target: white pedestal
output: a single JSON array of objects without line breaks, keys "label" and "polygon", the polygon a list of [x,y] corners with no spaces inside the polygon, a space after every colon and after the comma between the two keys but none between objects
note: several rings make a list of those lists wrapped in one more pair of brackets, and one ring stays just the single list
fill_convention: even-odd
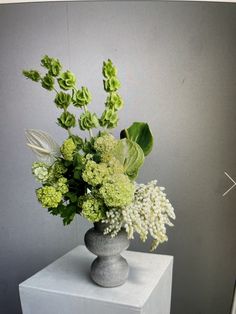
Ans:
[{"label": "white pedestal", "polygon": [[83,246],[79,246],[74,249],[51,264],[27,280],[19,285],[20,295],[23,314],[170,314],[173,256],[160,255],[127,251],[122,254],[127,260],[130,266],[130,272],[128,280],[123,286],[112,288],[103,288],[98,286],[91,281],[89,277],[90,265],[95,256],[91,253]]}]

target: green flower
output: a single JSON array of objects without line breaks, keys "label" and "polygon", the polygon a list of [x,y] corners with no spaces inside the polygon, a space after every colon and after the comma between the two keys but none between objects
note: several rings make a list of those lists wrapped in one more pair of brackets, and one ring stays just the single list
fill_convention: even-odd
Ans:
[{"label": "green flower", "polygon": [[49,165],[43,162],[34,162],[32,165],[32,172],[35,177],[37,181],[44,183],[48,180],[49,176]]},{"label": "green flower", "polygon": [[92,98],[91,94],[88,89],[87,87],[82,87],[81,90],[78,90],[75,95],[74,100],[74,102],[73,102],[76,107],[81,107],[87,105],[91,102]]},{"label": "green flower", "polygon": [[103,134],[102,136],[97,137],[94,143],[94,149],[102,155],[103,154],[105,154],[112,153],[112,152],[115,147],[117,143],[117,141],[114,136],[108,133],[107,134]]},{"label": "green flower", "polygon": [[34,70],[27,71],[25,70],[24,69],[23,74],[26,78],[33,80],[32,81],[38,82],[41,78],[41,77],[38,71]]},{"label": "green flower", "polygon": [[75,127],[76,123],[76,121],[75,116],[67,111],[68,112],[63,112],[59,118],[57,119],[58,121],[58,123],[62,128],[67,129],[74,127]]},{"label": "green flower", "polygon": [[73,140],[70,138],[68,138],[68,139],[64,141],[63,145],[61,147],[61,152],[65,160],[72,161],[73,159],[73,155],[76,149],[76,145],[75,145]]},{"label": "green flower", "polygon": [[103,184],[99,190],[100,193],[104,200],[105,204],[109,207],[121,207],[129,205],[132,201],[134,196],[134,192],[135,188],[133,183],[131,183],[131,182],[127,176],[123,174],[116,174],[111,176],[103,183]]},{"label": "green flower", "polygon": [[49,70],[49,72],[48,73],[53,76],[58,76],[60,74],[62,67],[58,59],[48,57],[46,54],[41,60],[41,65]]},{"label": "green flower", "polygon": [[54,87],[54,79],[50,74],[46,74],[42,79],[41,86],[42,84],[42,87],[48,90],[52,90]]},{"label": "green flower", "polygon": [[120,161],[113,156],[110,156],[108,154],[104,154],[102,157],[102,160],[106,160],[105,159],[108,155],[109,157],[109,159],[107,159],[107,164],[108,170],[110,175],[119,174],[124,174],[125,170],[124,171],[124,166],[122,165]]},{"label": "green flower", "polygon": [[118,122],[118,117],[117,112],[112,109],[107,109],[103,112],[102,116],[99,121],[100,126],[105,127],[105,126],[109,128],[113,128],[117,126]]},{"label": "green flower", "polygon": [[71,102],[71,97],[70,95],[63,92],[59,92],[56,97],[54,101],[56,104],[58,108],[63,109],[67,109]]},{"label": "green flower", "polygon": [[61,201],[62,200],[62,196],[61,192],[57,191],[54,187],[50,186],[46,186],[36,190],[36,194],[38,199],[41,203],[44,208],[56,208]]},{"label": "green flower", "polygon": [[89,184],[93,186],[95,186],[100,185],[109,174],[108,169],[105,163],[97,163],[92,160],[89,160],[86,164],[85,168],[82,175],[83,180]]},{"label": "green flower", "polygon": [[84,144],[83,139],[76,135],[70,135],[70,139],[71,137],[73,141],[77,147],[77,149],[81,149],[82,148]]},{"label": "green flower", "polygon": [[42,66],[49,70],[50,69],[51,59],[51,58],[46,55],[41,59],[41,66]]},{"label": "green flower", "polygon": [[69,191],[68,187],[68,183],[66,178],[62,177],[60,178],[59,178],[57,182],[53,185],[57,191],[61,192],[62,195],[68,192]]},{"label": "green flower", "polygon": [[85,113],[81,114],[79,121],[79,125],[81,130],[88,130],[92,128],[94,128],[98,126],[98,119],[95,113],[92,114],[91,112],[87,111]]},{"label": "green flower", "polygon": [[67,172],[67,168],[65,167],[61,161],[56,161],[49,169],[49,176],[48,181],[53,182],[57,181],[60,178]]},{"label": "green flower", "polygon": [[112,92],[107,98],[105,103],[107,108],[117,110],[121,109],[123,106],[123,100],[121,96],[117,93],[116,92]]},{"label": "green flower", "polygon": [[119,80],[115,77],[112,77],[108,79],[103,81],[104,83],[104,88],[106,92],[113,92],[120,88],[120,84],[121,85]]},{"label": "green flower", "polygon": [[69,70],[63,73],[62,73],[60,78],[58,78],[58,83],[60,87],[64,90],[68,90],[73,89],[76,83],[76,78],[74,74],[70,71]]},{"label": "green flower", "polygon": [[117,75],[117,71],[116,67],[115,67],[110,59],[109,58],[107,62],[103,62],[103,73],[104,77],[108,78],[115,77]]},{"label": "green flower", "polygon": [[98,222],[106,218],[105,214],[104,205],[102,201],[102,200],[96,198],[91,195],[87,195],[81,205],[82,209],[81,215],[89,221],[92,222]]}]

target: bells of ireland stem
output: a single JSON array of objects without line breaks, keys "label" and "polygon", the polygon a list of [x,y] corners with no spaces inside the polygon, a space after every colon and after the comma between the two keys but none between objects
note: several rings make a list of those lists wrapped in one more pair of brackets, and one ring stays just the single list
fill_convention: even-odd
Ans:
[{"label": "bells of ireland stem", "polygon": [[50,91],[53,90],[54,86],[54,79],[50,74],[46,74],[42,79],[41,86],[42,84],[42,87]]},{"label": "bells of ireland stem", "polygon": [[68,112],[63,112],[59,118],[56,120],[58,120],[58,124],[63,128],[67,130],[73,127],[75,127],[76,123],[76,120],[74,115],[67,111]]},{"label": "bells of ireland stem", "polygon": [[118,120],[118,115],[116,111],[112,109],[107,109],[103,112],[102,116],[99,121],[100,126],[109,128],[113,128],[117,126]]},{"label": "bells of ireland stem", "polygon": [[91,94],[88,89],[88,88],[83,86],[82,88],[75,93],[74,100],[73,102],[76,107],[82,107],[87,105],[91,102],[92,98]]},{"label": "bells of ireland stem", "polygon": [[110,59],[109,58],[107,62],[103,62],[103,74],[105,78],[109,78],[114,77],[117,75],[117,71],[116,67],[115,67]]},{"label": "bells of ireland stem", "polygon": [[26,78],[30,79],[35,82],[36,82],[40,81],[41,77],[38,71],[34,70],[27,71],[25,70],[24,69],[23,74]]},{"label": "bells of ireland stem", "polygon": [[117,91],[120,87],[121,85],[119,80],[115,77],[110,77],[112,78],[108,78],[108,79],[103,81],[104,83],[104,90],[107,92],[112,92]]},{"label": "bells of ireland stem", "polygon": [[54,101],[57,107],[61,109],[67,109],[71,102],[71,96],[68,94],[63,92],[59,92],[56,96],[55,100]]},{"label": "bells of ireland stem", "polygon": [[84,112],[86,113],[81,114],[79,121],[79,125],[81,130],[89,130],[98,126],[98,119],[95,113],[92,113],[88,111]]},{"label": "bells of ireland stem", "polygon": [[68,90],[73,89],[76,83],[76,78],[74,74],[70,71],[69,70],[61,74],[60,78],[58,78],[58,83],[61,89],[66,90]]},{"label": "bells of ireland stem", "polygon": [[59,75],[61,71],[62,67],[58,59],[48,57],[46,54],[41,60],[41,65],[47,69],[49,74],[55,77]]},{"label": "bells of ireland stem", "polygon": [[122,97],[117,93],[115,92],[111,92],[113,93],[110,93],[106,100],[106,104],[105,102],[107,108],[116,110],[120,110],[123,106],[124,105]]}]

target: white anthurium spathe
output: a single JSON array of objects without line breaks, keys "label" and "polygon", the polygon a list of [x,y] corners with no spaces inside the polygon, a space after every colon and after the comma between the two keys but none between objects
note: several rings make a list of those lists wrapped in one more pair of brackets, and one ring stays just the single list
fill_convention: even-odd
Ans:
[{"label": "white anthurium spathe", "polygon": [[34,152],[38,159],[39,160],[46,163],[51,165],[55,160],[55,159],[61,155],[60,151],[60,147],[56,142],[49,134],[45,132],[40,130],[30,129],[26,129],[27,146]]}]

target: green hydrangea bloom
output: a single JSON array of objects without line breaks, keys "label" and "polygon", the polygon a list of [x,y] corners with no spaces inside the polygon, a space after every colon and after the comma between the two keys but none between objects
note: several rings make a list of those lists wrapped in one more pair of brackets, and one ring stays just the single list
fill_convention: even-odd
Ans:
[{"label": "green hydrangea bloom", "polygon": [[65,160],[72,161],[73,159],[73,155],[76,149],[76,145],[75,145],[73,140],[71,138],[67,138],[69,139],[65,140],[61,147],[61,149],[60,149],[63,156]]},{"label": "green hydrangea bloom", "polygon": [[85,169],[83,172],[82,177],[84,181],[93,186],[95,186],[100,185],[109,174],[108,169],[105,163],[97,163],[92,160],[89,160],[86,164]]},{"label": "green hydrangea bloom", "polygon": [[70,135],[70,139],[71,137],[73,141],[79,150],[80,149],[83,147],[84,142],[82,138],[76,135],[72,135],[74,134]]},{"label": "green hydrangea bloom", "polygon": [[74,127],[75,127],[76,123],[75,115],[70,113],[71,112],[66,111],[65,113],[64,111],[58,119],[57,118],[58,122],[58,123],[62,128],[67,129]]},{"label": "green hydrangea bloom", "polygon": [[44,186],[36,191],[37,197],[38,199],[41,203],[44,208],[56,208],[61,201],[62,200],[62,196],[61,192],[57,191],[54,186]]},{"label": "green hydrangea bloom", "polygon": [[60,177],[57,182],[53,185],[56,189],[57,191],[61,192],[62,195],[68,192],[69,191],[68,186],[67,178],[63,177]]},{"label": "green hydrangea bloom", "polygon": [[117,126],[118,120],[118,116],[116,111],[112,109],[106,109],[103,113],[99,121],[100,125],[100,126],[104,127],[113,128]]},{"label": "green hydrangea bloom", "polygon": [[49,176],[48,181],[50,182],[54,182],[56,181],[66,173],[67,169],[62,163],[61,161],[56,161],[49,169]]},{"label": "green hydrangea bloom", "polygon": [[91,112],[87,111],[85,113],[81,114],[79,121],[79,125],[81,130],[88,130],[92,128],[94,128],[98,126],[98,119],[95,113],[92,114]]},{"label": "green hydrangea bloom", "polygon": [[[113,156],[112,156],[107,160],[107,164],[108,170],[110,175],[119,174],[124,174],[125,171],[123,166],[119,160]],[[103,157],[103,161],[105,157],[110,155],[104,155]]]},{"label": "green hydrangea bloom", "polygon": [[70,71],[69,70],[61,74],[60,78],[58,78],[58,83],[62,90],[68,90],[73,89],[76,83],[76,78],[74,74]]},{"label": "green hydrangea bloom", "polygon": [[99,190],[100,193],[105,203],[108,207],[121,207],[129,205],[132,201],[134,196],[134,192],[135,188],[134,185],[125,174],[116,174],[114,175],[109,177],[103,184]]},{"label": "green hydrangea bloom", "polygon": [[55,82],[53,77],[49,74],[46,74],[42,79],[41,86],[42,84],[42,87],[50,91],[51,90],[53,90],[54,86],[54,82]]},{"label": "green hydrangea bloom", "polygon": [[105,104],[107,108],[116,110],[120,110],[123,106],[123,100],[121,96],[117,93],[115,92],[113,92],[107,97],[106,102]]},{"label": "green hydrangea bloom", "polygon": [[27,71],[25,70],[24,69],[23,74],[26,78],[33,80],[32,81],[38,82],[41,78],[41,77],[38,71],[34,70]]},{"label": "green hydrangea bloom", "polygon": [[32,165],[32,172],[38,182],[45,183],[49,178],[49,165],[43,162],[34,162]]},{"label": "green hydrangea bloom", "polygon": [[112,78],[108,78],[108,79],[103,81],[104,85],[104,88],[106,92],[112,92],[117,91],[120,87],[121,85],[119,79],[115,77],[110,77]]},{"label": "green hydrangea bloom", "polygon": [[115,147],[117,143],[117,141],[114,136],[108,133],[104,134],[100,135],[102,136],[97,137],[94,143],[94,146],[95,150],[101,154],[106,153],[112,152]]},{"label": "green hydrangea bloom", "polygon": [[77,107],[81,107],[87,105],[91,102],[92,98],[91,94],[88,89],[87,87],[82,87],[81,90],[78,90],[75,95],[74,100],[74,105]]},{"label": "green hydrangea bloom", "polygon": [[117,71],[116,67],[115,67],[110,59],[109,58],[107,62],[104,61],[103,64],[103,73],[104,77],[108,78],[115,77],[117,75]]},{"label": "green hydrangea bloom", "polygon": [[63,92],[59,92],[56,96],[55,100],[54,101],[57,107],[61,109],[67,109],[71,102],[71,97],[70,95]]},{"label": "green hydrangea bloom", "polygon": [[98,222],[106,218],[105,214],[104,205],[102,201],[102,200],[95,198],[91,195],[87,195],[82,203],[82,210],[81,215],[91,222]]}]

